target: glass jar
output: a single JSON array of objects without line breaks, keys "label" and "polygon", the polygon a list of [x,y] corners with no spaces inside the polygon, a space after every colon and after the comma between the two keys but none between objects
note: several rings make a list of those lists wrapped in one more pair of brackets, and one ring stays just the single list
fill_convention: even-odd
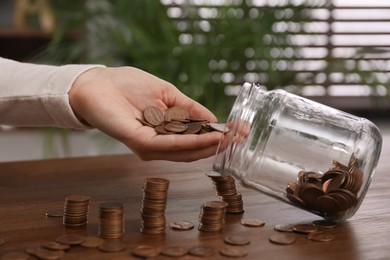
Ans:
[{"label": "glass jar", "polygon": [[381,149],[382,137],[377,127],[370,121],[281,90],[265,91],[255,84],[245,83],[239,93],[227,121],[227,126],[230,130],[221,141],[213,165],[214,170],[223,175],[233,175],[244,185],[267,194],[298,207],[333,221],[341,221],[352,217],[359,207],[366,193],[378,162]]}]

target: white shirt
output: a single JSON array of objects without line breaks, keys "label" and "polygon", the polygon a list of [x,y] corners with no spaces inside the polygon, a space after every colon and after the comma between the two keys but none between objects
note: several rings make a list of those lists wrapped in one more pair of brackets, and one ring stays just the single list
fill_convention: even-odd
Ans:
[{"label": "white shirt", "polygon": [[86,129],[90,128],[77,119],[70,105],[68,93],[71,88],[73,83],[78,76],[89,69],[97,67],[104,67],[101,65],[76,65],[54,66],[22,63],[0,57],[0,125],[23,126],[52,126],[79,129]]}]

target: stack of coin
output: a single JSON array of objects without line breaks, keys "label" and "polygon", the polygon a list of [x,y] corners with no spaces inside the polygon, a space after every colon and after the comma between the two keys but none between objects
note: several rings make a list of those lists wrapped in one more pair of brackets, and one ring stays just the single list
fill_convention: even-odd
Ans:
[{"label": "stack of coin", "polygon": [[204,203],[201,208],[201,211],[199,217],[199,227],[198,229],[202,231],[207,231],[211,232],[218,231],[222,230],[224,223],[224,218],[226,210],[226,209],[228,205],[226,202],[220,201],[211,201]]},{"label": "stack of coin", "polygon": [[167,202],[168,189],[169,185],[169,180],[162,178],[146,178],[144,184],[144,193],[140,211],[142,222],[140,232],[147,234],[159,234],[164,233],[166,225],[165,210]]},{"label": "stack of coin", "polygon": [[78,195],[70,195],[65,198],[64,212],[63,219],[63,224],[67,227],[77,227],[86,225],[88,220],[89,203],[90,199],[88,196]]},{"label": "stack of coin", "polygon": [[98,236],[102,238],[109,239],[120,238],[124,232],[124,208],[122,203],[112,202],[107,202],[99,204],[99,215],[98,232]]},{"label": "stack of coin", "polygon": [[177,106],[172,107],[168,109],[165,113],[158,108],[153,106],[148,106],[150,107],[146,107],[143,114],[144,118],[142,119],[137,118],[137,120],[146,126],[153,127],[157,134],[165,135],[172,134],[201,134],[214,131],[224,132],[224,133],[229,131],[224,123],[211,123],[206,119],[195,118],[191,118],[189,112],[185,108]]},{"label": "stack of coin", "polygon": [[286,190],[286,196],[292,203],[300,207],[313,212],[327,218],[341,218],[351,213],[358,202],[358,195],[363,183],[363,172],[359,169],[358,160],[353,156],[348,165],[345,165],[335,160],[333,162],[333,167],[324,173],[305,171],[301,171],[298,173],[297,182],[288,183]]},{"label": "stack of coin", "polygon": [[235,180],[231,175],[223,176],[218,173],[214,171],[206,172],[206,176],[212,180],[217,194],[220,198],[220,200],[226,202],[228,205],[226,209],[226,213],[242,213],[244,212],[242,196],[241,194],[237,192]]}]

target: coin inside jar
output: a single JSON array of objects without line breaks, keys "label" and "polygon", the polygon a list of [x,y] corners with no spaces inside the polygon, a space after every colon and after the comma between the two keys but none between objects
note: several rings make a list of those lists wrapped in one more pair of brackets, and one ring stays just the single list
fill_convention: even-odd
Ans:
[{"label": "coin inside jar", "polygon": [[105,241],[104,239],[97,237],[86,237],[84,241],[80,245],[87,248],[93,248],[98,247],[104,243]]}]

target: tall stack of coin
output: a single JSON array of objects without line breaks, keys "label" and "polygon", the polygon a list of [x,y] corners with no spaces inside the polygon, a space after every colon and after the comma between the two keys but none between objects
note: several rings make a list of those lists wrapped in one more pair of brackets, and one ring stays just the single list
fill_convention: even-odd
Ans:
[{"label": "tall stack of coin", "polygon": [[102,238],[109,239],[120,238],[124,232],[124,208],[122,203],[112,202],[106,202],[99,205],[99,215],[98,232],[98,236]]},{"label": "tall stack of coin", "polygon": [[88,220],[89,203],[90,199],[88,196],[78,195],[70,195],[65,198],[64,212],[63,219],[63,224],[67,227],[77,227],[86,225]]},{"label": "tall stack of coin", "polygon": [[214,171],[206,172],[206,176],[210,178],[213,182],[215,190],[221,201],[228,203],[228,205],[226,209],[226,213],[242,213],[244,212],[242,196],[241,194],[237,192],[235,180],[231,175],[223,176],[218,173]]},{"label": "tall stack of coin", "polygon": [[298,173],[297,182],[288,183],[286,190],[286,196],[293,204],[318,214],[327,218],[341,218],[348,215],[354,208],[358,201],[358,195],[363,183],[363,172],[360,170],[358,160],[353,156],[347,166],[335,160],[333,162],[333,167],[324,173],[320,173],[308,171],[301,171]]},{"label": "tall stack of coin", "polygon": [[143,186],[144,193],[140,211],[142,222],[140,232],[147,234],[159,234],[164,233],[166,225],[165,211],[167,202],[168,189],[169,185],[169,180],[162,178],[146,178]]},{"label": "tall stack of coin", "polygon": [[220,201],[211,201],[207,202],[202,205],[199,217],[199,230],[213,232],[222,230],[224,223],[224,218],[226,210],[226,209],[228,205],[226,202]]}]

